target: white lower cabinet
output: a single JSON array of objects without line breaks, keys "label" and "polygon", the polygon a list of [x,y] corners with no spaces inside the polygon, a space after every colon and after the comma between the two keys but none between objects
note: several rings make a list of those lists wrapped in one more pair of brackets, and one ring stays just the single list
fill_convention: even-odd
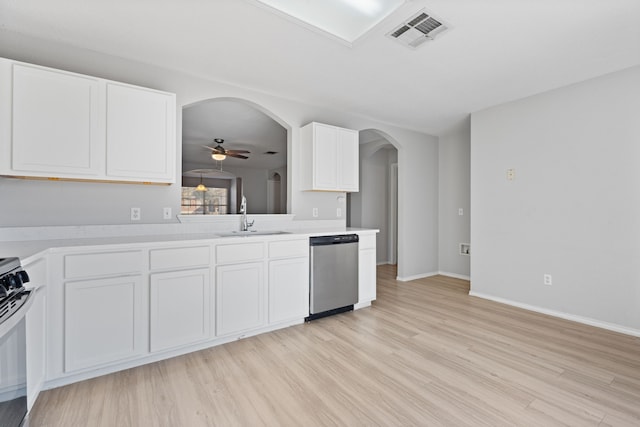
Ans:
[{"label": "white lower cabinet", "polygon": [[265,297],[264,262],[250,262],[250,263],[216,266],[216,334],[220,336],[237,333],[265,325]]},{"label": "white lower cabinet", "polygon": [[147,302],[142,298],[144,294],[142,276],[131,276],[72,282],[65,283],[64,314],[64,372],[70,372],[90,368],[138,356],[145,353],[147,323],[145,319],[147,314]]},{"label": "white lower cabinet", "polygon": [[[46,291],[28,320],[34,327],[29,339],[34,342],[30,365],[36,366],[31,382],[35,385],[42,381],[42,363],[46,362],[46,387],[62,385],[179,354],[200,349],[300,322],[309,315],[309,235],[299,234],[290,236],[241,238],[192,241],[109,245],[92,248],[77,247],[55,251],[48,255],[46,264],[28,266],[35,276],[48,277]],[[376,297],[376,247],[375,234],[360,234],[359,257],[359,301],[356,308],[367,307]],[[37,333],[46,315],[46,342]],[[37,359],[38,344],[46,348],[46,361]]]},{"label": "white lower cabinet", "polygon": [[359,252],[359,264],[358,268],[359,280],[359,284],[358,288],[359,294],[359,305],[363,304],[368,305],[372,301],[376,299],[376,266],[377,262],[376,257],[376,235],[360,235]]},{"label": "white lower cabinet", "polygon": [[309,315],[309,239],[306,237],[287,240],[269,242],[269,280],[268,284],[269,292],[269,324],[275,324],[280,322],[301,320]]},{"label": "white lower cabinet", "polygon": [[207,339],[210,335],[210,272],[208,268],[201,269],[151,274],[150,281],[150,348],[152,352],[173,348]]},{"label": "white lower cabinet", "polygon": [[273,260],[269,262],[269,323],[274,323],[305,318],[309,315],[309,258],[307,256],[298,258],[277,260]]}]

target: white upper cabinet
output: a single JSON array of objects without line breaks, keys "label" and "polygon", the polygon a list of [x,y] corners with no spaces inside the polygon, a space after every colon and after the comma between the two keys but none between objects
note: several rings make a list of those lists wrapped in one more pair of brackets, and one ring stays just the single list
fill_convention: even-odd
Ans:
[{"label": "white upper cabinet", "polygon": [[99,176],[101,172],[100,167],[101,149],[105,142],[101,140],[100,123],[99,80],[58,71],[15,64],[13,67],[12,138],[11,142],[12,154],[11,158],[13,170],[29,175],[33,173],[44,176],[53,172],[60,177],[81,176],[87,178]]},{"label": "white upper cabinet", "polygon": [[107,176],[115,178],[174,182],[175,146],[175,97],[171,94],[125,85],[107,83],[107,121],[106,125],[107,157]]},{"label": "white upper cabinet", "polygon": [[357,131],[319,123],[313,122],[301,128],[300,134],[301,142],[301,173],[303,190],[353,192],[359,191],[359,144]]},{"label": "white upper cabinet", "polygon": [[175,183],[176,141],[175,125],[176,107],[174,94],[128,85],[88,76],[22,63],[0,58],[0,92],[13,95],[0,98],[0,175],[68,179],[162,183]]}]

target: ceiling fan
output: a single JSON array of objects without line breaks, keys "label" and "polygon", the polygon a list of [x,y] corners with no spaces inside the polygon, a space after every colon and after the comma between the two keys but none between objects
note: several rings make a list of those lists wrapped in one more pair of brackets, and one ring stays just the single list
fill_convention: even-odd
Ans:
[{"label": "ceiling fan", "polygon": [[216,147],[202,146],[212,151],[211,152],[211,155],[214,160],[224,160],[227,156],[242,159],[248,159],[248,157],[242,154],[249,154],[251,151],[243,150],[227,150],[221,146],[224,142],[224,139],[219,138],[215,138],[214,141],[217,145]]}]

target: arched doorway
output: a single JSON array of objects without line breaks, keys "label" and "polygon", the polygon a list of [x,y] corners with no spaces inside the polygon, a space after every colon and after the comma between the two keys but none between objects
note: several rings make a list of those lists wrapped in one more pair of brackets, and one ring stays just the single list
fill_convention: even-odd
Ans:
[{"label": "arched doorway", "polygon": [[377,236],[377,252],[376,256],[378,264],[396,264],[398,259],[398,171],[398,147],[394,140],[382,131],[371,129],[360,131],[360,192],[348,194],[348,225],[355,227],[374,228],[381,230]]}]

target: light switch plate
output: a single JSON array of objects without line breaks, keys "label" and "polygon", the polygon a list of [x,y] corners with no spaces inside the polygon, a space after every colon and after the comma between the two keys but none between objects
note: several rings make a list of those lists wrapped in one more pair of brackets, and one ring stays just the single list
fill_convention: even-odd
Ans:
[{"label": "light switch plate", "polygon": [[164,220],[168,220],[172,219],[172,208],[170,207],[167,207],[163,208],[163,218]]}]

